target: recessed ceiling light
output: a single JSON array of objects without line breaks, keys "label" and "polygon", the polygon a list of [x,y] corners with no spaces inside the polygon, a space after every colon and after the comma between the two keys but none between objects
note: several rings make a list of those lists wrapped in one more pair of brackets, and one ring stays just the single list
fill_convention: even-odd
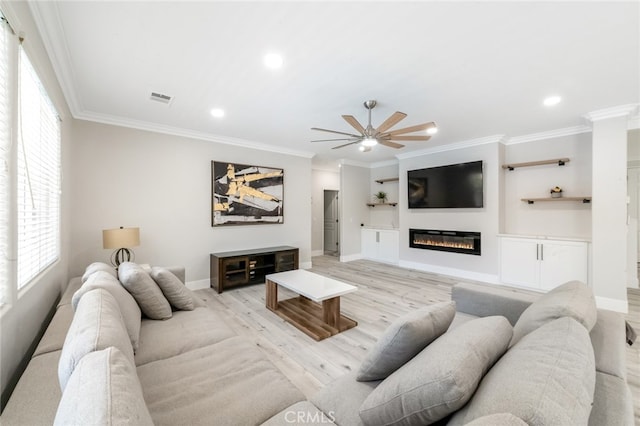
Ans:
[{"label": "recessed ceiling light", "polygon": [[266,55],[265,54],[264,61],[265,66],[271,69],[278,69],[282,67],[283,65],[283,57],[280,55],[276,53],[270,53]]},{"label": "recessed ceiling light", "polygon": [[210,112],[213,117],[217,118],[221,118],[225,116],[225,112],[223,109],[217,108],[215,108],[210,111]]},{"label": "recessed ceiling light", "polygon": [[555,96],[550,96],[544,99],[543,104],[546,106],[552,106],[556,105],[561,102],[562,98],[560,96],[554,95]]}]

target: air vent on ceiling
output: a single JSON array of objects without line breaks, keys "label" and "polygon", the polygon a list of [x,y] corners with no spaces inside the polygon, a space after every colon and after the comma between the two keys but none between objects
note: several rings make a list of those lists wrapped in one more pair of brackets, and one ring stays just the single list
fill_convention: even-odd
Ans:
[{"label": "air vent on ceiling", "polygon": [[172,96],[156,92],[151,92],[150,99],[164,104],[170,104],[172,100]]}]

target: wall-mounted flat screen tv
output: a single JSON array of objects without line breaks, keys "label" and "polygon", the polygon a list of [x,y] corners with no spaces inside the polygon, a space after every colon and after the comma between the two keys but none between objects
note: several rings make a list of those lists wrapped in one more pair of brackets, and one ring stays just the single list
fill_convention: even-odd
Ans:
[{"label": "wall-mounted flat screen tv", "polygon": [[478,161],[408,171],[408,208],[483,208],[483,161]]}]

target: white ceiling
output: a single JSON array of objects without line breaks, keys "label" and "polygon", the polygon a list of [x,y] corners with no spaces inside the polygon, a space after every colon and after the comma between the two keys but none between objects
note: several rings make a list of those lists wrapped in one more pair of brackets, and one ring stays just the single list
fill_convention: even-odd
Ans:
[{"label": "white ceiling", "polygon": [[[582,116],[591,111],[640,102],[640,2],[291,2],[181,2],[44,1],[30,4],[74,117],[235,143],[272,147],[276,152],[315,153],[314,163],[335,162],[340,159],[363,162],[379,162],[394,159],[394,155],[497,135],[515,137],[588,124]],[[396,128],[436,120],[441,131],[428,142],[408,142],[401,151],[377,145],[372,152],[362,153],[354,146],[332,151],[333,143],[309,143],[313,139],[323,139],[331,135],[309,130],[316,126],[348,132],[354,131],[340,116],[351,113],[364,125],[368,117],[362,103],[370,98],[379,101],[372,120],[374,127],[396,110],[409,114]],[[263,55],[274,50],[284,56],[284,67],[276,71],[263,67]],[[152,90],[175,97],[169,106],[148,99]],[[563,102],[552,108],[542,106],[543,99],[552,93],[562,96]],[[224,119],[214,119],[208,111],[217,106],[227,111]]]}]

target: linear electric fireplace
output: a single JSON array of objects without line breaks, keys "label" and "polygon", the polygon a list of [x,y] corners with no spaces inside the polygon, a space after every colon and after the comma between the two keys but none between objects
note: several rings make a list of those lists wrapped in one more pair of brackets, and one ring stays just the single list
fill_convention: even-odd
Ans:
[{"label": "linear electric fireplace", "polygon": [[409,243],[410,247],[415,248],[476,255],[481,255],[481,235],[479,232],[457,231],[419,229],[418,229],[409,229]]}]

